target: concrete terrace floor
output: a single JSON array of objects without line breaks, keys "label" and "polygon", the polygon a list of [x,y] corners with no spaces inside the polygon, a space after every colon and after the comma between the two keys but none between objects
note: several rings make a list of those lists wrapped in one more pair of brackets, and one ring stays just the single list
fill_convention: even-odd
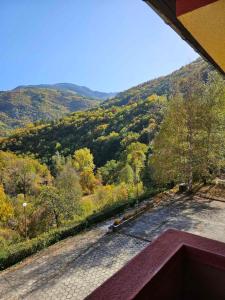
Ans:
[{"label": "concrete terrace floor", "polygon": [[210,238],[225,242],[225,202],[211,201],[194,196],[194,198],[183,197],[171,199],[170,203],[145,213],[135,220],[129,223],[116,233],[106,234],[107,230],[107,222],[82,234],[69,238],[54,245],[25,260],[21,263],[6,270],[0,273],[0,299],[83,299],[97,287],[118,270],[133,257],[137,254],[162,232],[168,228],[175,228],[193,233]]}]

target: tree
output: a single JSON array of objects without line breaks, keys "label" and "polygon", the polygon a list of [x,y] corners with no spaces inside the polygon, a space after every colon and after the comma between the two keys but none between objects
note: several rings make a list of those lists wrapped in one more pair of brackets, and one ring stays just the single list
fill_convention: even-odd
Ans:
[{"label": "tree", "polygon": [[6,195],[4,191],[4,189],[2,185],[0,185],[0,222],[4,224],[5,223],[11,218],[12,218],[13,214],[13,208]]},{"label": "tree", "polygon": [[121,163],[116,161],[117,160],[109,160],[105,165],[99,168],[98,169],[97,173],[97,177],[101,180],[103,184],[113,184],[118,183],[119,170],[120,168]]},{"label": "tree", "polygon": [[216,176],[225,166],[225,86],[224,81],[216,72],[210,76],[208,84],[205,85],[202,95],[202,112],[201,119],[203,124],[204,132],[204,152],[201,156],[204,160],[202,166],[203,170],[202,177],[205,181],[209,175]]},{"label": "tree", "polygon": [[61,223],[62,217],[65,213],[64,208],[65,208],[63,200],[61,197],[59,190],[55,187],[51,186],[45,186],[47,187],[43,187],[39,196],[38,203],[38,209],[35,215],[36,222],[34,223],[39,223],[39,227],[40,226],[40,222],[43,223],[43,220],[48,219],[53,220],[49,225],[51,226],[55,221],[55,223],[58,228]]},{"label": "tree", "polygon": [[80,182],[82,189],[85,194],[89,194],[94,192],[94,188],[97,184],[97,181],[94,175],[94,169],[95,165],[94,164],[94,160],[93,156],[88,148],[84,148],[78,150],[74,152],[73,160],[73,164],[80,177]]},{"label": "tree", "polygon": [[96,186],[99,185],[99,181],[96,179],[94,174],[93,171],[87,168],[83,171],[79,173],[80,180],[80,184],[85,195],[86,194],[91,194],[93,193]]},{"label": "tree", "polygon": [[40,164],[38,160],[28,157],[19,157],[14,154],[0,151],[0,156],[1,181],[3,183],[6,193],[10,195],[15,196],[18,194],[24,194],[25,198],[29,195],[34,195],[39,193],[39,190],[42,185],[46,185],[51,181],[51,177],[50,173],[48,169],[45,165]]},{"label": "tree", "polygon": [[187,175],[185,171],[187,162],[187,132],[185,128],[185,111],[183,105],[183,100],[179,96],[170,101],[166,114],[165,119],[162,124],[159,134],[157,135],[153,144],[153,155],[150,159],[150,164],[153,168],[154,172],[154,177],[156,182],[164,184],[172,181],[179,182],[183,181],[187,182],[186,177]]},{"label": "tree", "polygon": [[75,169],[79,172],[82,172],[87,169],[94,171],[93,170],[95,166],[94,163],[94,159],[92,153],[91,155],[90,149],[86,148],[82,148],[74,152],[73,159],[75,160],[73,161]]},{"label": "tree", "polygon": [[60,169],[51,185],[43,186],[41,189],[40,194],[34,202],[35,208],[30,219],[29,224],[29,235],[34,236],[56,225],[58,227],[65,221],[73,219],[75,215],[80,213],[81,206],[80,202],[82,194],[81,187],[79,182],[79,178],[70,160],[68,160]]},{"label": "tree", "polygon": [[52,172],[53,170],[53,175],[55,175],[60,171],[64,168],[63,167],[66,163],[66,158],[63,156],[57,151],[55,155],[53,156],[52,157],[53,168]]},{"label": "tree", "polygon": [[134,184],[136,185],[137,189],[137,198],[139,195],[138,185],[141,180],[140,175],[142,170],[144,169],[146,157],[146,153],[148,149],[148,148],[146,145],[139,142],[133,142],[128,146],[126,150],[127,158],[127,162],[129,163],[133,170],[134,176]]},{"label": "tree", "polygon": [[112,185],[108,185],[104,186],[98,186],[96,189],[94,196],[94,200],[95,206],[96,206],[98,210],[106,207],[114,202],[114,186]]},{"label": "tree", "polygon": [[129,133],[128,131],[121,142],[121,145],[125,148],[130,144],[133,142],[139,141],[138,140],[140,136],[140,134],[138,133],[129,131]]},{"label": "tree", "polygon": [[127,163],[121,170],[119,174],[119,181],[122,182],[126,183],[127,184],[134,184],[134,172],[131,166]]},{"label": "tree", "polygon": [[64,213],[64,217],[71,218],[75,213],[79,212],[80,206],[80,200],[82,195],[82,191],[78,175],[71,163],[71,161],[67,162],[63,168],[57,175],[54,183],[59,192],[61,200],[63,203]]},{"label": "tree", "polygon": [[183,84],[182,94],[176,94],[170,102],[159,134],[154,141],[154,153],[151,159],[151,164],[154,169],[154,174],[157,181],[162,183],[177,182],[186,182],[190,191],[192,190],[193,182],[198,181],[204,178],[204,181],[211,176],[215,176],[224,161],[224,142],[225,110],[224,83],[217,79],[211,79],[205,84],[199,84],[199,80],[194,77]]}]

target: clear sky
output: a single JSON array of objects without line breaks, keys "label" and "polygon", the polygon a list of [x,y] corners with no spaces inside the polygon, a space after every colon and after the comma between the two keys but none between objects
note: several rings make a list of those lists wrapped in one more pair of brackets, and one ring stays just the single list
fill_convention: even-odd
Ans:
[{"label": "clear sky", "polygon": [[96,90],[105,91],[120,91],[161,75],[165,75],[198,57],[194,51],[141,0],[0,0],[0,90],[5,90],[13,88],[19,85],[30,84],[69,82],[89,87]]}]

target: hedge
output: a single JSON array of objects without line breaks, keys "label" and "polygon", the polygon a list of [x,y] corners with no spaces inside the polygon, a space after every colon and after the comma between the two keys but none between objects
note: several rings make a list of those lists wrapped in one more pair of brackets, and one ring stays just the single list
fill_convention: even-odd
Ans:
[{"label": "hedge", "polygon": [[[78,224],[68,227],[63,227],[52,230],[50,232],[44,233],[35,238],[12,245],[11,245],[4,249],[0,249],[0,271],[10,266],[19,262],[25,258],[59,241],[68,237],[73,236],[79,233],[85,229],[114,216],[117,214],[122,212],[126,209],[135,205],[138,199],[131,199],[126,202],[121,204],[116,204],[103,210],[88,217],[82,222]],[[143,201],[148,197],[155,195],[158,191],[154,190],[139,199],[139,201]]]}]

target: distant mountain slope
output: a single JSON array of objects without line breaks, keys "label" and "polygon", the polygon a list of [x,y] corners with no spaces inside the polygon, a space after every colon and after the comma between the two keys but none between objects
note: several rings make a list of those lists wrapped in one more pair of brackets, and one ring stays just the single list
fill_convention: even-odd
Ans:
[{"label": "distant mountain slope", "polygon": [[33,153],[41,160],[47,164],[51,164],[51,158],[57,151],[66,156],[72,154],[76,150],[83,147],[90,148],[95,158],[95,164],[100,167],[108,160],[117,158],[129,140],[137,140],[148,143],[152,140],[163,117],[163,109],[165,105],[165,97],[153,96],[146,100],[142,100],[137,103],[130,104],[120,107],[114,107],[107,109],[103,109],[100,107],[94,108],[84,112],[77,112],[58,121],[50,124],[39,125],[15,130],[14,134],[8,138],[0,141],[0,150],[10,150],[19,153]]},{"label": "distant mountain slope", "polygon": [[105,100],[113,97],[117,94],[115,93],[108,93],[96,91],[90,89],[84,86],[80,86],[75,84],[69,83],[58,83],[56,84],[45,84],[35,85],[19,86],[14,89],[16,90],[23,89],[27,89],[31,88],[36,89],[40,88],[43,89],[52,89],[62,91],[68,91],[73,92],[84,97],[92,98],[94,99],[101,100]]},{"label": "distant mountain slope", "polygon": [[119,106],[139,101],[140,99],[144,99],[153,94],[161,95],[170,96],[181,80],[186,80],[190,76],[192,76],[195,72],[199,72],[202,76],[202,80],[206,80],[209,72],[214,68],[202,59],[200,58],[195,61],[166,76],[164,76],[148,81],[137,86],[131,88],[123,92],[117,94],[114,98],[107,101],[103,104],[106,108],[114,105]]},{"label": "distant mountain slope", "polygon": [[65,115],[75,111],[84,110],[93,107],[100,102],[89,97],[85,97],[70,91],[42,88],[21,88],[12,91],[0,92],[0,135],[4,135],[5,130],[17,127],[21,127],[28,123],[42,120],[46,121],[51,120],[55,120]]}]

